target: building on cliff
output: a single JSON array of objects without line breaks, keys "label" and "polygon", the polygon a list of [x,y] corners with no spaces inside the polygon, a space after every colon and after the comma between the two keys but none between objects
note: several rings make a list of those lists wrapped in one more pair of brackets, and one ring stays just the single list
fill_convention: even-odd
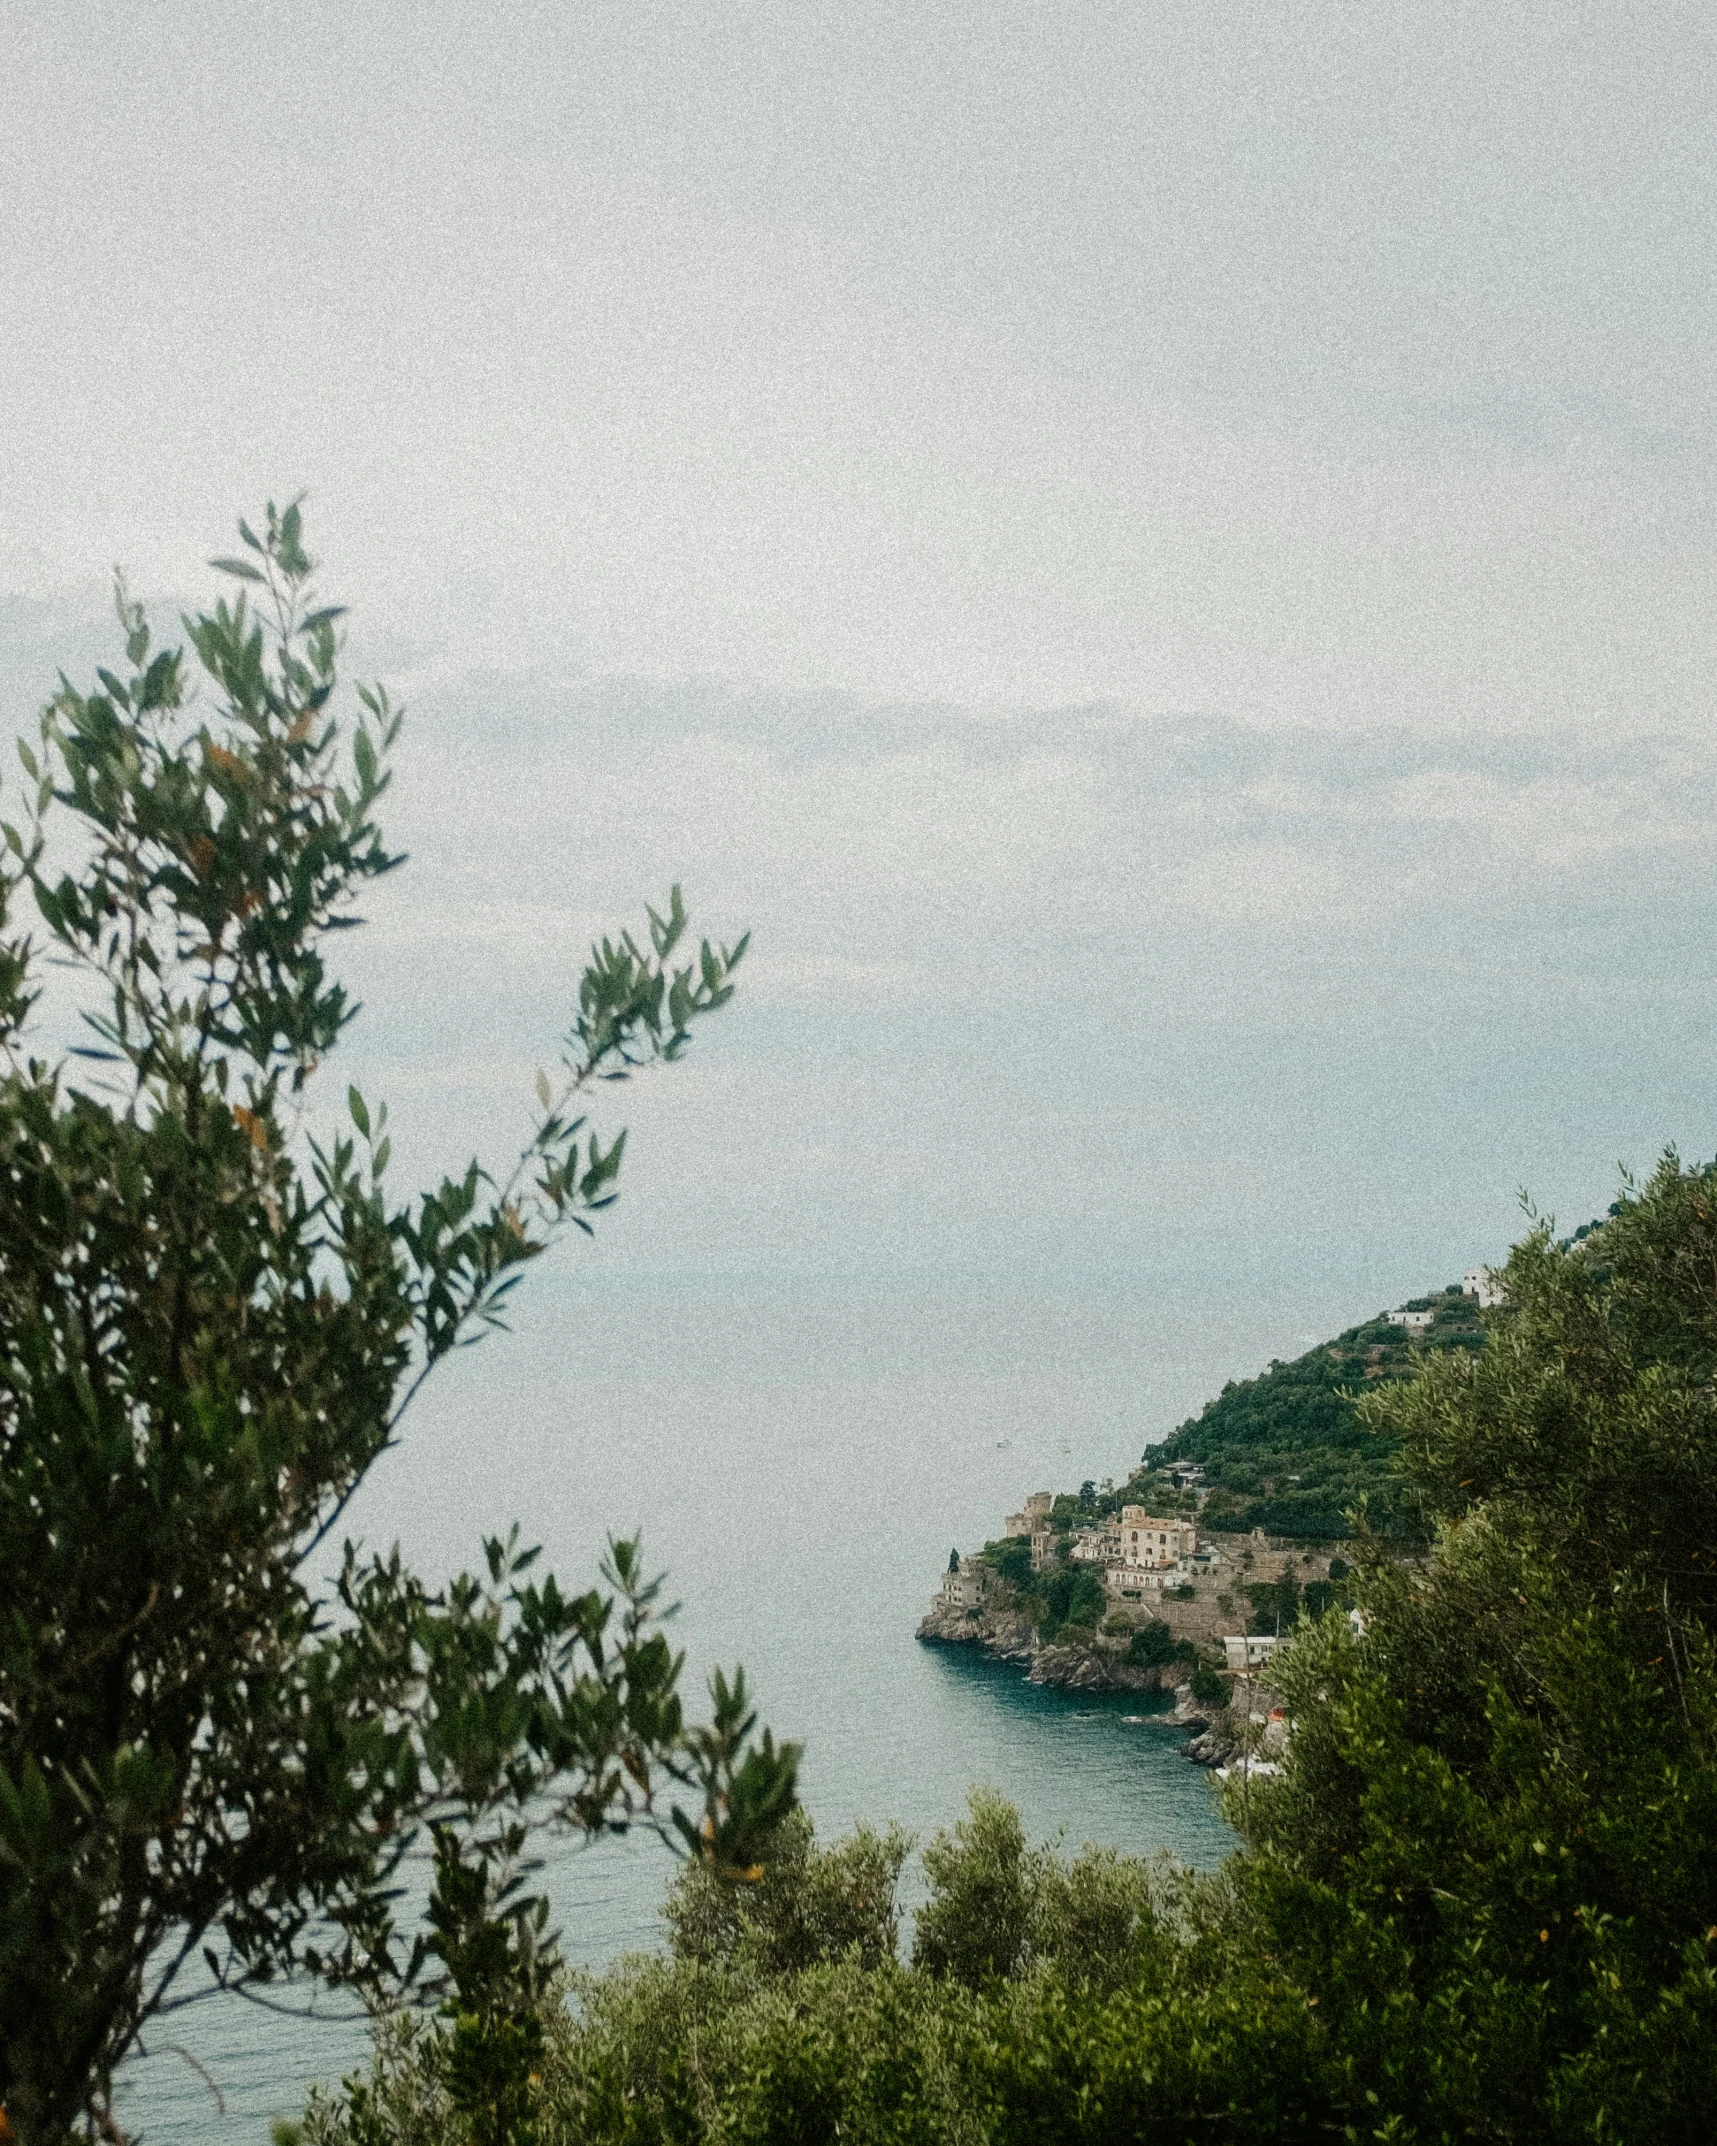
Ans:
[{"label": "building on cliff", "polygon": [[1023,1511],[1007,1516],[1004,1525],[1008,1537],[1028,1537],[1047,1528],[1054,1503],[1052,1493],[1045,1491],[1031,1494],[1025,1499]]},{"label": "building on cliff", "polygon": [[989,1580],[989,1571],[981,1557],[968,1553],[960,1558],[958,1566],[944,1573],[938,1593],[938,1605],[952,1610],[971,1611],[980,1609]]},{"label": "building on cliff", "polygon": [[1199,1546],[1196,1522],[1182,1517],[1169,1518],[1154,1516],[1141,1506],[1124,1506],[1121,1512],[1119,1530],[1122,1563],[1137,1566],[1158,1566],[1175,1564],[1196,1554]]}]

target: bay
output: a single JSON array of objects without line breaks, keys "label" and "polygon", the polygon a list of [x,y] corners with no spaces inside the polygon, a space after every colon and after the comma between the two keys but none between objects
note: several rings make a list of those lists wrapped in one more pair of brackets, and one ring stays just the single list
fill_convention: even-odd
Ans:
[{"label": "bay", "polygon": [[[764,1721],[804,1745],[802,1795],[824,1839],[863,1819],[901,1822],[922,1842],[961,1816],[971,1786],[985,1782],[1014,1800],[1033,1839],[1093,1842],[1213,1867],[1233,1844],[1204,1773],[1178,1756],[1174,1732],[1139,1719],[1139,1702],[1032,1688],[1017,1669],[918,1644],[913,1634],[952,1547],[976,1547],[1028,1491],[1124,1473],[1142,1450],[1222,1383],[1327,1331],[1336,1307],[1312,1295],[1232,1284],[1052,1283],[996,1289],[938,1279],[821,1279],[593,1275],[589,1266],[531,1276],[514,1332],[446,1364],[352,1509],[351,1528],[375,1546],[398,1539],[421,1570],[439,1575],[476,1562],[482,1536],[518,1523],[566,1582],[588,1584],[610,1533],[642,1532],[649,1567],[668,1570],[693,1711],[711,1666],[743,1662]],[[291,2017],[217,1997],[163,2021],[117,2083],[120,2121],[145,2139],[266,2141],[271,2117],[299,2113],[313,2081],[334,2081],[366,2056],[362,2022]],[[659,1903],[674,1866],[660,1842],[640,1834],[587,1846],[550,1842],[544,1878],[569,1957],[588,1967],[660,1945]]]}]

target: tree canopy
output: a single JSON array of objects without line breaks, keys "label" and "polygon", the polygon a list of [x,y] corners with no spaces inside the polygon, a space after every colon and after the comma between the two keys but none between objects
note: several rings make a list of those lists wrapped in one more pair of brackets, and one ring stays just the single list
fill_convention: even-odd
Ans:
[{"label": "tree canopy", "polygon": [[[350,715],[336,705],[340,609],[317,599],[296,504],[215,563],[238,591],[183,625],[204,698],[182,647],[156,648],[143,609],[119,589],[123,659],[83,691],[63,679],[20,755],[28,785],[0,866],[0,2083],[13,2136],[34,2146],[103,2111],[112,2069],[148,2021],[187,1998],[193,1971],[244,1991],[305,1969],[373,1993],[465,1956],[500,1904],[516,1947],[536,1924],[517,1879],[528,1828],[551,1818],[587,1830],[672,1820],[685,1847],[717,1865],[744,1864],[791,1803],[795,1753],[754,1738],[743,1680],[719,1684],[710,1725],[689,1727],[639,1546],[611,1543],[602,1588],[567,1594],[516,1539],[487,1543],[480,1572],[439,1587],[338,1537],[343,1512],[424,1379],[450,1350],[504,1324],[508,1296],[530,1262],[569,1229],[586,1231],[615,1197],[625,1135],[601,1139],[586,1110],[598,1085],[684,1054],[696,1024],[728,1001],[745,942],[687,950],[681,894],[590,953],[528,1143],[500,1172],[469,1160],[421,1196],[393,1195],[386,1105],[349,1090],[345,1129],[310,1138],[303,1112],[355,1012],[332,959],[366,889],[399,866],[378,820],[401,718],[381,687],[360,687]],[[413,1937],[394,1928],[395,1876],[426,1825],[435,1829],[438,1922]],[[67,986],[78,996],[82,1041],[41,1040]]]}]

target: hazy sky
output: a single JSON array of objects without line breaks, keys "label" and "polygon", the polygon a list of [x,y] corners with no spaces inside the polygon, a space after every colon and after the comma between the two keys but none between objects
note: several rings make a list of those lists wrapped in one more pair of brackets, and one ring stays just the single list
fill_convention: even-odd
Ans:
[{"label": "hazy sky", "polygon": [[203,591],[236,512],[304,488],[330,592],[356,605],[352,653],[413,703],[395,819],[417,856],[356,955],[371,1014],[359,1047],[429,1134],[455,1142],[528,1084],[582,936],[682,876],[712,926],[759,930],[750,990],[673,1091],[638,1100],[638,1168],[613,1260],[778,1271],[1315,1274],[1360,1311],[1506,1243],[1522,1181],[1577,1220],[1664,1138],[1711,1149],[1713,850],[1713,17],[1694,6],[623,6],[14,5],[0,14],[0,685],[24,720],[57,666],[105,654],[102,578],[115,559],[166,609]]}]

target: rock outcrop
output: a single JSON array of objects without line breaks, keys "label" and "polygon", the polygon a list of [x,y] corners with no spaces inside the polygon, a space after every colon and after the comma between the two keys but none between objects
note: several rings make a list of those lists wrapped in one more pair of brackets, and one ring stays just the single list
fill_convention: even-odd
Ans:
[{"label": "rock outcrop", "polygon": [[1143,1666],[1127,1662],[1128,1639],[1085,1633],[1044,1643],[1028,1618],[1012,1610],[969,1610],[937,1603],[921,1622],[916,1635],[926,1644],[970,1646],[992,1658],[1025,1666],[1030,1681],[1043,1686],[1088,1691],[1158,1691],[1180,1664]]}]

